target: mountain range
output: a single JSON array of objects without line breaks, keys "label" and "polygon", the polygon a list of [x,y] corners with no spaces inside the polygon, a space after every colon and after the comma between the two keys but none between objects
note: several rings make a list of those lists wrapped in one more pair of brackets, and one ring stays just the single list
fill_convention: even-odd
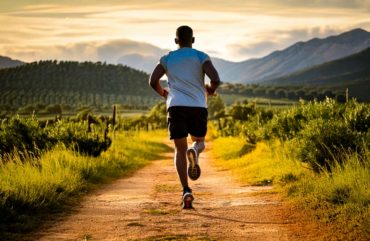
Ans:
[{"label": "mountain range", "polygon": [[[291,74],[297,71],[354,54],[370,47],[370,33],[362,29],[353,29],[353,30],[334,36],[321,39],[315,38],[305,42],[298,42],[283,50],[276,51],[262,58],[251,59],[239,62],[228,61],[220,58],[212,58],[213,63],[218,70],[222,81],[233,83],[261,83],[269,79],[275,78]],[[129,66],[143,71],[149,73],[151,72],[161,56],[169,52],[169,50],[157,48],[152,45],[140,43],[140,48],[145,47],[147,52],[124,54],[116,59],[110,59],[110,61]]]},{"label": "mountain range", "polygon": [[261,83],[268,85],[290,86],[299,85],[304,85],[339,86],[343,86],[365,80],[370,80],[370,47],[353,55],[352,55],[339,59],[314,66],[310,68],[295,72],[289,75],[277,78],[269,79]]},{"label": "mountain range", "polygon": [[8,57],[2,56],[0,56],[0,69],[5,68],[10,68],[19,66],[24,64],[24,62],[18,60],[14,60]]},{"label": "mountain range", "polygon": [[301,70],[285,76],[267,80],[261,83],[261,84],[269,86],[273,85],[280,86],[304,86],[309,87],[320,86],[323,88],[335,88],[339,87],[343,89],[347,88],[349,91],[349,96],[354,97],[361,101],[370,101],[370,47],[364,50],[352,55],[336,60],[317,65],[307,69]]},{"label": "mountain range", "polygon": [[[362,29],[355,29],[335,36],[331,36],[323,39],[315,38],[305,42],[298,42],[283,50],[276,51],[262,58],[251,59],[240,62],[235,62],[229,61],[219,58],[212,58],[214,64],[218,71],[223,82],[238,83],[260,83],[266,80],[283,76],[317,65],[351,55],[370,47],[370,33]],[[161,56],[169,51],[164,49],[156,49],[152,46],[146,48],[152,51],[146,55],[140,54],[129,54],[121,56],[117,59],[117,63],[123,64],[149,73],[151,72]]]},{"label": "mountain range", "polygon": [[274,52],[262,58],[243,61],[232,65],[220,63],[218,67],[221,77],[224,82],[239,83],[260,83],[265,80],[290,74],[294,72],[353,54],[370,47],[370,33],[362,29],[355,29],[336,36],[331,36],[327,38],[323,39],[314,38],[306,42],[299,42],[283,50]]},{"label": "mountain range", "polygon": [[[222,81],[233,83],[271,83],[272,78],[280,82],[280,77],[286,76],[312,67],[318,65],[352,55],[370,47],[370,33],[362,29],[354,29],[335,36],[332,36],[321,39],[315,38],[305,42],[298,42],[283,50],[276,51],[262,58],[251,59],[239,62],[233,62],[218,58],[212,58],[214,64],[218,70]],[[94,53],[78,52],[85,47],[79,45],[72,49],[62,49],[63,53],[58,53],[65,58],[69,58],[63,52],[75,53],[79,56],[86,56],[86,58],[91,58],[95,61],[126,65],[130,67],[150,73],[153,69],[161,56],[169,52],[169,50],[159,48],[150,44],[137,42],[129,40],[118,40],[104,44],[95,45]],[[23,63],[6,57],[0,57],[0,68],[17,66]]]}]

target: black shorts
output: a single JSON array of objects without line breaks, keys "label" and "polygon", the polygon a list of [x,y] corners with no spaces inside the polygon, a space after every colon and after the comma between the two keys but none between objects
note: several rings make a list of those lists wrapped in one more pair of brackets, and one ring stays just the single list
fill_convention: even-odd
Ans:
[{"label": "black shorts", "polygon": [[170,135],[170,139],[178,139],[186,137],[190,134],[191,135],[197,137],[205,137],[207,130],[207,122],[208,112],[206,108],[197,107],[173,106],[168,109],[167,114],[167,124]]}]

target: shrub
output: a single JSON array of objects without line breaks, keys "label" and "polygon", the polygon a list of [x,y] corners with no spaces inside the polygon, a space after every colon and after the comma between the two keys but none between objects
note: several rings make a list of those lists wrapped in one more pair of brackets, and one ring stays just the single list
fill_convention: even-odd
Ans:
[{"label": "shrub", "polygon": [[47,149],[55,143],[48,136],[44,129],[39,128],[39,122],[34,118],[30,118],[24,119],[17,117],[12,118],[3,120],[0,125],[0,151],[2,155],[16,151],[22,156],[31,155],[39,155],[41,150]]},{"label": "shrub", "polygon": [[361,152],[361,146],[358,144],[361,137],[358,133],[351,131],[343,121],[337,120],[329,120],[320,119],[311,121],[301,133],[297,137],[300,144],[298,150],[298,154],[301,160],[310,164],[310,165],[317,173],[323,169],[330,170],[332,166],[337,163],[340,164],[345,160],[347,155],[356,152]]},{"label": "shrub", "polygon": [[348,124],[352,131],[353,130],[359,132],[366,132],[369,130],[370,126],[370,109],[368,105],[364,104],[360,104],[353,101],[347,104],[346,112],[343,115],[343,116],[345,120]]},{"label": "shrub", "polygon": [[225,105],[223,101],[220,96],[216,95],[218,96],[212,96],[207,99],[208,109],[208,115],[209,119],[216,119],[224,116],[225,112]]},{"label": "shrub", "polygon": [[91,132],[87,132],[88,126],[88,121],[71,122],[60,120],[55,125],[48,129],[49,136],[58,141],[63,143],[64,145],[77,151],[80,153],[93,156],[98,156],[102,152],[108,149],[111,144],[111,139],[105,136],[101,136],[104,127],[101,125],[96,125],[92,124],[92,128],[90,128]]},{"label": "shrub", "polygon": [[247,120],[256,114],[256,108],[254,104],[249,104],[245,103],[241,104],[239,103],[237,103],[233,105],[229,111],[229,115],[234,119],[237,120],[241,120],[245,121]]},{"label": "shrub", "polygon": [[0,124],[0,151],[2,156],[16,152],[21,158],[25,158],[31,155],[37,157],[45,150],[49,149],[59,142],[61,142],[66,146],[75,150],[81,153],[94,156],[98,156],[103,151],[107,150],[111,143],[111,139],[106,136],[105,127],[102,122],[97,122],[96,124],[92,124],[92,131],[88,132],[88,121],[77,121],[59,120],[52,124],[46,124],[43,126],[35,117],[27,118],[11,117],[13,118],[3,120]]},{"label": "shrub", "polygon": [[298,132],[302,130],[308,118],[302,113],[302,108],[298,107],[292,107],[287,110],[281,112],[277,115],[272,118],[271,122],[269,122],[265,128],[264,136],[267,138],[276,137],[284,141],[287,140],[292,139]]},{"label": "shrub", "polygon": [[233,136],[242,135],[250,143],[277,138],[284,142],[290,141],[295,143],[296,154],[300,160],[307,163],[317,172],[324,169],[330,171],[331,167],[337,163],[342,164],[345,160],[347,155],[354,153],[364,156],[367,149],[370,148],[370,111],[369,104],[359,103],[353,100],[343,104],[327,97],[324,101],[320,102],[314,101],[309,103],[302,101],[298,105],[278,111],[274,111],[266,109],[257,108],[253,105],[246,103],[238,103],[232,106],[229,112],[229,117],[218,120],[217,126],[222,136]]}]

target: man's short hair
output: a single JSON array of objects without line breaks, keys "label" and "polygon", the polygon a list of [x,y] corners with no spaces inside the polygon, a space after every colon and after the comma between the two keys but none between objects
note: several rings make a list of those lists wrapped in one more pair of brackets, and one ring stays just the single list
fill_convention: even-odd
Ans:
[{"label": "man's short hair", "polygon": [[184,44],[188,43],[192,43],[193,35],[193,30],[188,26],[181,26],[177,28],[176,32],[176,36],[179,42],[179,43]]}]

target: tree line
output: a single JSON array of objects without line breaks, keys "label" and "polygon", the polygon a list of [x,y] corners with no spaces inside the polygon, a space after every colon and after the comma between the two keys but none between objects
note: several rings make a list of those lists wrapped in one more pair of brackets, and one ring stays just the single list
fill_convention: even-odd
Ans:
[{"label": "tree line", "polygon": [[337,99],[340,102],[345,102],[346,98],[346,89],[342,87],[311,86],[281,86],[269,85],[247,84],[238,84],[224,83],[218,91],[221,94],[236,94],[243,95],[249,97],[260,97],[274,99],[305,100],[313,100],[315,99],[319,101],[325,100],[326,97],[333,98]]},{"label": "tree line", "polygon": [[149,76],[145,73],[126,66],[109,64],[98,62],[84,62],[68,61],[44,60],[27,64],[13,68],[0,69],[0,105],[6,109],[10,106],[13,108],[23,107],[27,105],[50,105],[61,104],[75,107],[83,105],[105,105],[110,106],[117,103],[149,108],[159,99],[146,83]]}]

